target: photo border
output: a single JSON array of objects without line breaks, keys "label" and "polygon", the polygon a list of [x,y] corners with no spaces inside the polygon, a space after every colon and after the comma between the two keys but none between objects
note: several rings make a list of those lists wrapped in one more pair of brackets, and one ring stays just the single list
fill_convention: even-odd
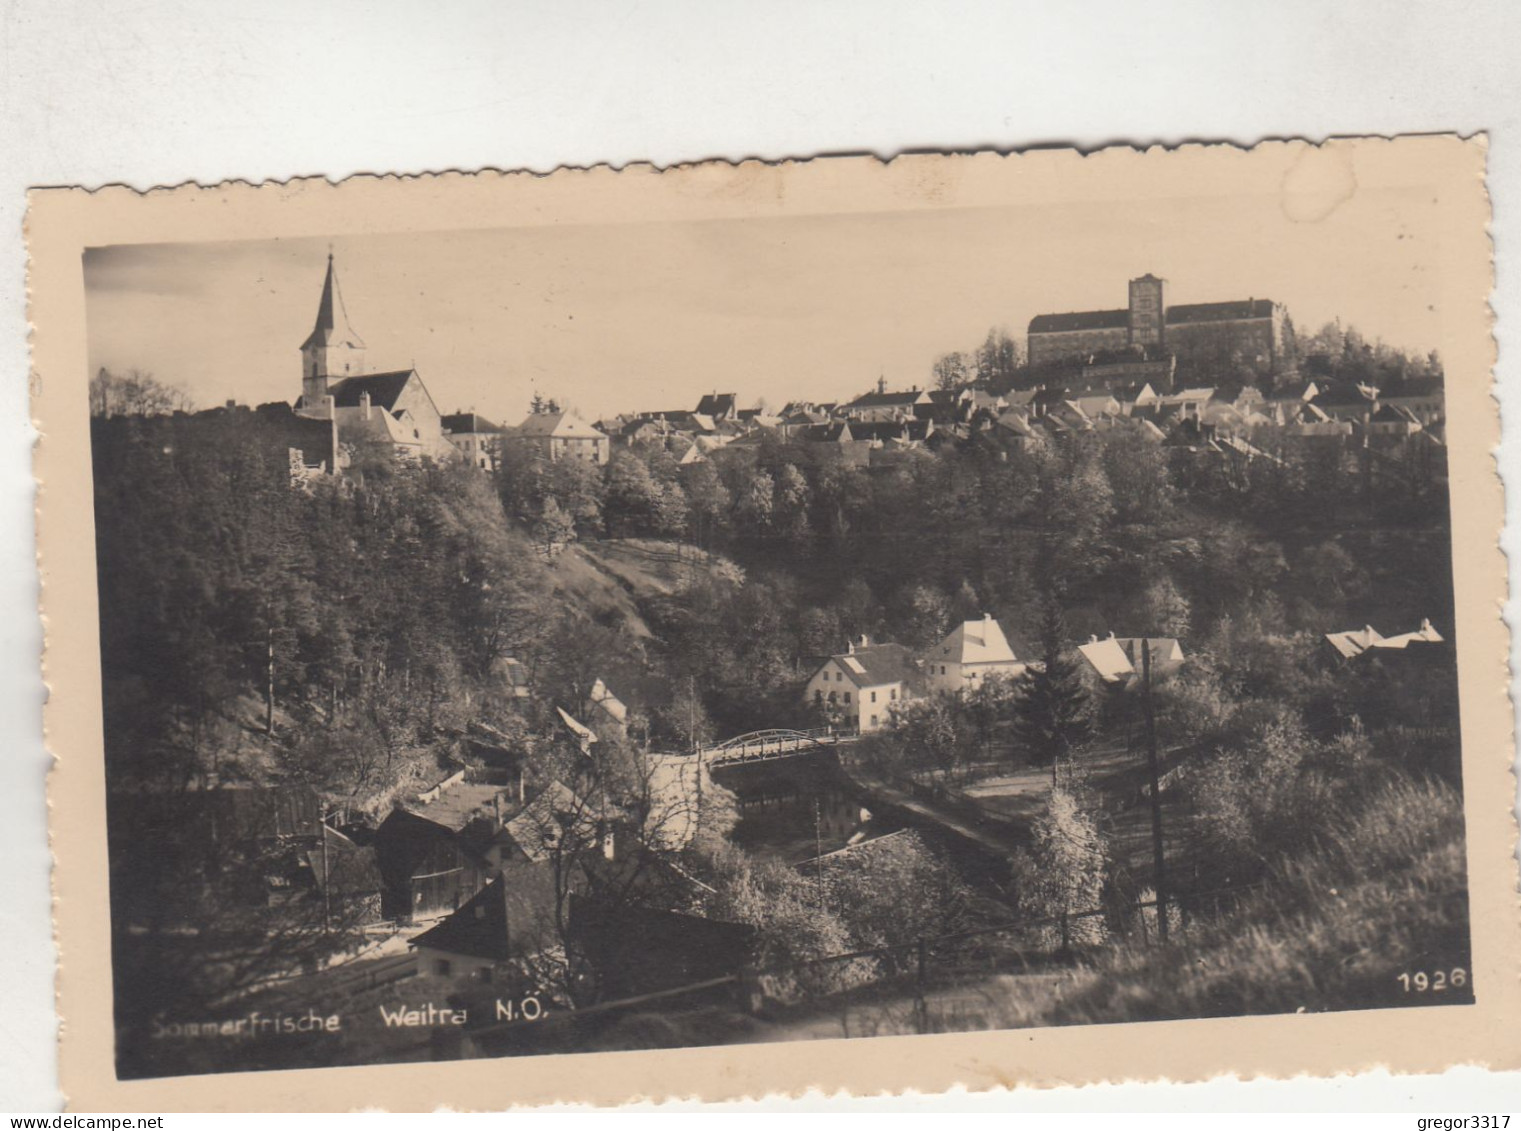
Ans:
[{"label": "photo border", "polygon": [[[27,219],[34,417],[42,437],[37,453],[39,554],[46,633],[46,742],[57,760],[49,784],[61,1017],[60,1079],[71,1110],[262,1110],[496,1108],[517,1104],[797,1095],[810,1088],[856,1095],[1146,1080],[1195,1081],[1230,1072],[1248,1078],[1365,1071],[1433,1072],[1457,1064],[1521,1067],[1521,916],[1518,911],[1508,631],[1499,614],[1506,595],[1506,562],[1499,549],[1504,499],[1493,456],[1501,431],[1491,383],[1495,351],[1488,300],[1493,278],[1483,139],[1424,136],[1148,150],[1115,147],[1084,155],[1071,150],[849,158],[558,171],[351,178],[336,186],[317,178],[275,184],[159,189],[37,189]],[[119,1082],[114,1071],[103,753],[82,260],[83,249],[113,244],[312,237],[391,231],[842,214],[1274,191],[1295,211],[1356,208],[1363,189],[1430,187],[1441,207],[1442,229],[1433,264],[1444,300],[1441,352],[1447,376],[1448,442],[1464,787],[1475,1004],[947,1034],[208,1075]]]}]

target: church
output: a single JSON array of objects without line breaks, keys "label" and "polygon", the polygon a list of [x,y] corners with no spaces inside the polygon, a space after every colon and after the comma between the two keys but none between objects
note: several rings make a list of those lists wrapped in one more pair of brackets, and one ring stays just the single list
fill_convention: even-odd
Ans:
[{"label": "church", "polygon": [[403,460],[416,461],[426,457],[438,460],[453,458],[456,450],[444,429],[443,418],[416,369],[366,372],[366,345],[349,324],[338,284],[333,258],[330,253],[314,328],[301,346],[302,392],[295,404],[296,414],[304,418],[333,421],[338,445],[351,449],[384,444]]}]

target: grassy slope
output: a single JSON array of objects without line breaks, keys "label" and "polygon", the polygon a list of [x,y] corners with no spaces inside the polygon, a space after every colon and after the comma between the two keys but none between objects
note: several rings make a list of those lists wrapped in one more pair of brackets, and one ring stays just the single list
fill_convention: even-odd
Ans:
[{"label": "grassy slope", "polygon": [[[1400,780],[1383,788],[1315,850],[1279,869],[1275,882],[1213,921],[1196,921],[1168,947],[1121,943],[1068,970],[994,973],[933,985],[926,996],[929,1030],[938,1032],[1449,1003],[1470,1000],[1471,984],[1439,993],[1407,994],[1398,980],[1399,973],[1469,968],[1466,888],[1461,810],[1455,793],[1443,786]],[[660,1017],[665,1046],[916,1033],[910,985],[868,988],[789,1010],[767,1022],[714,1010]],[[600,1047],[627,1047],[628,1034],[614,1030]],[[634,1015],[619,1029],[655,1023]]]},{"label": "grassy slope", "polygon": [[1469,989],[1418,998],[1406,994],[1397,978],[1401,972],[1466,969],[1469,962],[1466,889],[1461,812],[1456,796],[1444,787],[1398,781],[1377,794],[1357,817],[1328,835],[1322,849],[1282,868],[1277,883],[1244,901],[1233,913],[1214,923],[1194,927],[1181,942],[1165,949],[1131,945],[1109,952],[1080,973],[1077,983],[1045,1016],[1046,1023],[1112,1022],[1164,1018],[1330,1010],[1463,999]]},{"label": "grassy slope", "polygon": [[653,597],[668,596],[680,590],[696,574],[729,568],[723,561],[694,548],[670,542],[642,539],[572,544],[555,561],[554,570],[557,586],[593,619],[606,623],[624,622],[635,637],[648,638],[653,634],[640,614],[637,602]]}]

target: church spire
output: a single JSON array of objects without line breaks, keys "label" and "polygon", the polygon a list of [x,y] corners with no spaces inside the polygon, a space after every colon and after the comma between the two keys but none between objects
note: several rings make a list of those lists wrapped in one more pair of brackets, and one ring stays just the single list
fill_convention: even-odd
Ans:
[{"label": "church spire", "polygon": [[303,387],[302,404],[309,409],[319,408],[327,396],[329,381],[363,373],[365,345],[349,324],[338,284],[333,255],[330,251],[314,329],[301,346]]},{"label": "church spire", "polygon": [[301,347],[303,351],[317,347],[344,346],[364,350],[364,344],[348,323],[337,281],[333,255],[330,251],[315,326],[313,330]]}]

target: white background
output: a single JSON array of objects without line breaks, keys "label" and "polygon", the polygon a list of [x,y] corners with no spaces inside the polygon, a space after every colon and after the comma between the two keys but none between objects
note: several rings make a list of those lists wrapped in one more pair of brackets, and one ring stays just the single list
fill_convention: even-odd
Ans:
[{"label": "white background", "polygon": [[[545,2],[150,0],[114,8],[81,0],[0,0],[0,600],[0,737],[0,1111],[57,1110],[48,880],[32,508],[22,225],[25,188],[38,185],[126,183],[134,187],[359,173],[686,161],[1063,144],[1155,143],[1444,131],[1489,132],[1499,286],[1496,294],[1502,407],[1513,418],[1519,402],[1508,357],[1521,307],[1516,281],[1521,175],[1521,5],[1512,0],[1288,0],[982,4],[853,2]],[[1156,1085],[938,1100],[930,1108],[1057,1110],[1361,1109],[1442,1112],[1521,1110],[1521,1078],[1466,1070],[1442,1078]],[[1521,464],[1513,420],[1500,458],[1513,487]],[[813,1099],[796,1107],[882,1111],[882,1103]],[[888,1108],[924,1109],[925,1103],[896,1100]],[[1521,1020],[1502,1040],[1521,1042]]]}]

